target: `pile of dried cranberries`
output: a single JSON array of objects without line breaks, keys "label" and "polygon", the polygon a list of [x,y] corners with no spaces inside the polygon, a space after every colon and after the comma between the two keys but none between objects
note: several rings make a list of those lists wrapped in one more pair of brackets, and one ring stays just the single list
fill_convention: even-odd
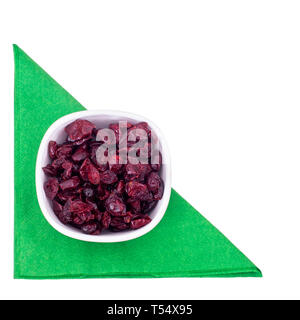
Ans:
[{"label": "pile of dried cranberries", "polygon": [[[45,194],[52,202],[53,211],[61,222],[77,228],[88,234],[99,235],[104,228],[113,231],[120,231],[128,229],[137,229],[149,223],[151,219],[148,215],[163,195],[163,182],[159,174],[162,160],[160,152],[158,163],[152,165],[148,152],[149,162],[133,164],[129,162],[125,164],[119,160],[121,151],[119,145],[118,137],[119,123],[113,123],[109,125],[109,129],[113,130],[116,136],[115,144],[116,150],[114,162],[99,163],[96,156],[97,150],[105,141],[97,141],[96,137],[98,131],[93,123],[86,120],[78,119],[64,128],[67,135],[66,142],[58,144],[54,141],[49,141],[48,151],[51,162],[42,170],[49,177],[44,186]],[[136,124],[127,123],[128,134],[133,129],[139,128],[145,130],[147,134],[147,139],[145,143],[149,148],[151,137],[151,130],[146,122],[141,122]],[[130,146],[129,142],[128,151]]]}]

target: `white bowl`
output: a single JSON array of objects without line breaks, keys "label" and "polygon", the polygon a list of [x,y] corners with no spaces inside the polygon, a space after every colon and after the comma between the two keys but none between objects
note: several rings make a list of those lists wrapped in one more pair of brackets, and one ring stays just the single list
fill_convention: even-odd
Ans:
[{"label": "white bowl", "polygon": [[[39,204],[42,212],[47,221],[59,232],[69,237],[85,241],[96,242],[118,242],[125,241],[137,238],[151,231],[160,221],[165,213],[169,202],[171,190],[171,168],[169,150],[165,139],[159,128],[153,123],[147,119],[139,115],[116,111],[105,111],[100,110],[96,111],[86,111],[76,112],[62,117],[53,123],[46,132],[41,142],[38,152],[36,164],[36,190]],[[92,235],[84,234],[79,230],[70,226],[62,224],[54,213],[51,205],[51,201],[46,197],[43,186],[47,178],[42,169],[42,167],[46,166],[50,161],[48,154],[48,143],[51,139],[61,143],[66,140],[66,134],[64,130],[65,126],[79,118],[88,120],[94,123],[97,127],[107,127],[109,123],[121,120],[126,120],[134,123],[146,121],[159,138],[163,162],[160,174],[164,182],[164,191],[163,198],[159,201],[154,209],[150,212],[151,222],[139,229],[133,230],[126,230],[119,232],[115,232],[105,231],[99,235]]]}]

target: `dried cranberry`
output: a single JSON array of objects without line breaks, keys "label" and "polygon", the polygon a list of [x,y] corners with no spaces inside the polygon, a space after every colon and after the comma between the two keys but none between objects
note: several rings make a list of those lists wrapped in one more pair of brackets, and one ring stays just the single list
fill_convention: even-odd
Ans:
[{"label": "dried cranberry", "polygon": [[58,217],[61,222],[65,224],[72,222],[72,214],[70,210],[70,208],[71,200],[68,200],[64,206],[62,211],[58,214]]},{"label": "dried cranberry", "polygon": [[[121,173],[122,170],[124,165],[122,164],[120,164],[120,158],[117,154],[116,156],[110,159],[109,163],[109,167],[110,171],[115,172],[113,173],[117,174]],[[113,164],[114,163],[116,164]]]},{"label": "dried cranberry", "polygon": [[86,224],[82,225],[81,229],[84,233],[88,234],[92,234],[97,230],[98,226],[98,224],[96,223],[84,223]]},{"label": "dried cranberry", "polygon": [[73,146],[79,146],[81,145],[92,138],[92,136],[88,136],[79,140],[73,141],[71,141],[68,137],[68,141],[70,141],[70,144]]},{"label": "dried cranberry", "polygon": [[75,200],[70,202],[69,209],[72,213],[76,214],[83,213],[88,213],[92,211],[93,209],[93,205],[86,203],[80,200]]},{"label": "dried cranberry", "polygon": [[141,167],[137,165],[133,164],[126,164],[125,169],[125,180],[128,181],[134,180],[139,178],[141,174]]},{"label": "dried cranberry", "polygon": [[143,184],[136,181],[131,181],[127,183],[126,182],[125,190],[129,197],[136,200],[148,200],[149,198],[149,191],[146,185]]},{"label": "dried cranberry", "polygon": [[157,204],[157,201],[150,201],[148,202],[144,202],[142,203],[142,207],[141,211],[144,213],[148,213],[152,210],[154,209]]},{"label": "dried cranberry", "polygon": [[72,162],[68,161],[64,161],[61,166],[64,170],[64,172],[62,174],[62,178],[64,179],[68,179],[70,178],[72,174],[72,170],[73,166]]},{"label": "dried cranberry", "polygon": [[84,147],[80,147],[79,149],[75,151],[75,152],[72,156],[72,160],[75,162],[79,162],[85,159],[89,156],[89,154]]},{"label": "dried cranberry", "polygon": [[101,233],[101,229],[99,229],[95,230],[95,231],[90,234],[92,235],[99,235]]},{"label": "dried cranberry", "polygon": [[127,224],[123,222],[114,222],[114,218],[112,218],[110,226],[112,231],[122,231],[128,229],[129,229],[129,228],[128,224]]},{"label": "dried cranberry", "polygon": [[124,223],[124,218],[122,217],[112,217],[110,225],[111,227],[115,227],[120,224]]},{"label": "dried cranberry", "polygon": [[59,215],[62,211],[63,208],[61,204],[58,202],[54,200],[53,199],[52,204],[53,210],[56,215]]},{"label": "dried cranberry", "polygon": [[49,141],[48,148],[48,152],[49,156],[51,159],[55,159],[56,156],[57,144],[55,141]]},{"label": "dried cranberry", "polygon": [[57,174],[57,170],[54,168],[49,164],[46,164],[48,165],[42,168],[45,174],[49,176],[56,176]]},{"label": "dried cranberry", "polygon": [[63,157],[67,157],[70,156],[70,155],[72,151],[72,146],[70,145],[63,145],[59,147],[57,148],[59,149],[57,149],[55,154],[57,158]]},{"label": "dried cranberry", "polygon": [[44,187],[45,193],[48,198],[52,200],[54,199],[59,189],[59,184],[57,179],[55,178],[49,178],[47,182],[45,182]]},{"label": "dried cranberry", "polygon": [[126,214],[127,215],[123,217],[123,221],[128,224],[128,222],[129,224],[133,216],[131,212],[128,211]]},{"label": "dried cranberry", "polygon": [[98,208],[97,204],[93,201],[90,199],[86,198],[85,200],[87,204],[91,205],[93,208],[92,212],[93,211],[98,209]]},{"label": "dried cranberry", "polygon": [[105,205],[107,212],[114,216],[122,216],[126,215],[126,206],[122,199],[118,196],[115,194],[111,194],[107,199],[105,202]]},{"label": "dried cranberry", "polygon": [[105,156],[105,159],[100,159],[100,163],[98,163],[96,155],[97,150],[102,144],[102,142],[93,142],[91,143],[90,144],[90,152],[91,156],[90,156],[92,161],[97,167],[99,170],[100,171],[102,172],[108,169],[108,163],[106,160],[106,155],[102,155]]},{"label": "dried cranberry", "polygon": [[96,219],[99,223],[101,221],[103,214],[104,213],[98,210],[94,210],[95,214],[94,213],[95,217],[95,221]]},{"label": "dried cranberry", "polygon": [[130,206],[132,210],[134,213],[138,213],[141,212],[141,204],[140,200],[136,200],[136,199],[129,198],[127,201],[127,202]]},{"label": "dried cranberry", "polygon": [[130,228],[132,229],[136,229],[141,228],[141,227],[146,225],[147,224],[151,221],[151,218],[140,218],[142,219],[137,219],[130,222]]},{"label": "dried cranberry", "polygon": [[79,170],[80,175],[83,180],[85,181],[89,181],[93,184],[96,185],[100,183],[100,176],[99,172],[89,159],[88,157],[87,159],[85,159],[82,165]]},{"label": "dried cranberry", "polygon": [[74,189],[78,187],[80,183],[80,181],[79,177],[75,176],[71,178],[60,183],[59,185],[62,191],[63,190]]},{"label": "dried cranberry", "polygon": [[99,197],[99,200],[104,201],[102,200],[106,200],[109,197],[110,193],[107,189],[106,189],[100,184],[99,184],[97,189]]},{"label": "dried cranberry", "polygon": [[[117,123],[113,123],[109,125],[109,129],[113,130],[115,134],[116,141],[117,143],[119,142],[120,134],[119,125],[121,125],[122,128],[122,125],[121,124]],[[127,129],[131,128],[133,125],[131,123],[127,122]],[[125,128],[124,124],[123,127],[124,128]]]},{"label": "dried cranberry", "polygon": [[85,214],[81,214],[79,215],[75,215],[77,216],[73,217],[73,221],[72,219],[73,224],[74,224],[79,226],[85,223],[86,219],[86,215]]},{"label": "dried cranberry", "polygon": [[[104,154],[103,162],[96,158],[97,149],[105,142],[110,143],[106,140],[101,142],[96,140],[98,131],[93,123],[80,119],[69,124],[65,129],[67,136],[66,140],[60,144],[55,141],[50,141],[48,145],[49,164],[42,168],[45,174],[50,177],[44,184],[45,194],[52,202],[52,209],[62,223],[70,225],[88,234],[95,235],[100,234],[102,228],[112,231],[119,231],[139,228],[152,221],[148,215],[162,197],[164,188],[162,179],[158,173],[162,162],[162,157],[159,152],[159,164],[142,163],[148,161],[151,155],[152,138],[157,139],[146,122],[141,122],[134,125],[130,123],[120,123],[127,128],[127,137],[124,133],[119,137],[120,130],[119,123],[113,123],[108,126],[116,134],[116,154],[107,161],[108,149]],[[130,163],[132,158],[128,159],[129,163],[123,164],[122,158],[127,156],[128,152],[138,140],[142,147],[133,151],[139,156],[146,152],[146,157],[138,164]],[[133,129],[141,129],[146,131],[147,136],[140,142],[141,137],[137,134],[135,141],[129,141],[128,134],[132,132],[134,137]],[[123,143],[127,138],[127,146]]]},{"label": "dried cranberry", "polygon": [[157,200],[161,200],[163,195],[164,189],[164,188],[162,181],[156,193],[153,193],[153,199],[157,201]]},{"label": "dried cranberry", "polygon": [[157,171],[159,171],[161,167],[162,161],[162,157],[161,153],[159,153],[159,157],[158,162],[157,164],[151,164],[151,166],[152,170]]},{"label": "dried cranberry", "polygon": [[64,192],[59,191],[56,196],[61,203],[65,203],[68,199],[72,200],[77,198],[78,196],[78,195],[77,191],[70,189],[69,190],[63,191]]},{"label": "dried cranberry", "polygon": [[60,169],[62,165],[66,160],[64,157],[59,157],[61,158],[58,158],[54,160],[53,161],[51,165],[54,169]]},{"label": "dried cranberry", "polygon": [[137,165],[139,168],[140,172],[139,181],[144,181],[146,176],[151,172],[151,168],[149,164],[137,164]]},{"label": "dried cranberry", "polygon": [[67,133],[70,140],[71,141],[81,140],[82,139],[91,135],[93,130],[95,127],[96,126],[92,123],[86,120],[82,120],[80,119],[69,124],[65,129],[66,133]]},{"label": "dried cranberry", "polygon": [[120,180],[118,183],[116,188],[116,192],[120,195],[122,195],[124,193],[125,187],[125,182],[124,180]]},{"label": "dried cranberry", "polygon": [[118,181],[117,175],[113,172],[109,170],[107,170],[101,173],[100,174],[100,181],[105,184],[112,184]]},{"label": "dried cranberry", "polygon": [[101,225],[102,223],[103,228],[108,229],[111,221],[111,217],[109,213],[105,211],[102,216],[101,221]]},{"label": "dried cranberry", "polygon": [[148,190],[149,190],[154,193],[157,193],[161,183],[161,179],[159,175],[155,172],[151,172],[148,177],[147,180],[147,184]]}]

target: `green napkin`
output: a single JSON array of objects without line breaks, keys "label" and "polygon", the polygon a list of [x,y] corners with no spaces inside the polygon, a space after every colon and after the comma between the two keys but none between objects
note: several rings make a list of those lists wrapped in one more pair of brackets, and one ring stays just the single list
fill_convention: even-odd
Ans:
[{"label": "green napkin", "polygon": [[261,271],[246,257],[223,235],[176,192],[172,190],[170,203],[163,219],[155,229],[140,238],[120,243],[90,243],[69,238],[61,234],[51,227],[43,216],[38,204],[35,187],[35,165],[38,148],[44,133],[55,120],[69,113],[84,110],[83,106],[78,102],[32,60],[18,47],[14,44],[15,70],[15,218],[14,274],[15,278],[39,279],[78,278],[133,278],[156,277],[261,277]]}]

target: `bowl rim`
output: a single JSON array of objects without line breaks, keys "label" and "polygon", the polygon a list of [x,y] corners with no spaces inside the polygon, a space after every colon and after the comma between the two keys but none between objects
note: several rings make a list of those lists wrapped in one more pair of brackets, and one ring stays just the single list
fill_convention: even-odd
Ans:
[{"label": "bowl rim", "polygon": [[[70,113],[61,117],[51,124],[45,133],[40,143],[37,155],[35,172],[36,192],[39,205],[43,215],[50,225],[59,232],[68,237],[83,241],[104,243],[121,242],[138,238],[146,234],[156,227],[162,219],[167,209],[169,203],[171,192],[171,165],[169,148],[166,140],[162,132],[157,125],[145,117],[137,114],[115,110],[99,110],[87,110]],[[158,212],[154,219],[148,224],[138,229],[125,231],[118,233],[91,235],[81,233],[71,229],[71,227],[62,225],[49,213],[45,203],[47,200],[44,193],[43,184],[41,176],[42,170],[42,161],[43,153],[47,152],[48,144],[51,135],[59,128],[66,125],[67,122],[87,116],[96,116],[99,115],[116,116],[125,117],[139,122],[143,121],[147,122],[152,129],[157,133],[161,144],[161,149],[163,156],[163,164],[165,165],[166,175],[164,183],[164,193],[162,198],[159,202],[160,207]]]}]

